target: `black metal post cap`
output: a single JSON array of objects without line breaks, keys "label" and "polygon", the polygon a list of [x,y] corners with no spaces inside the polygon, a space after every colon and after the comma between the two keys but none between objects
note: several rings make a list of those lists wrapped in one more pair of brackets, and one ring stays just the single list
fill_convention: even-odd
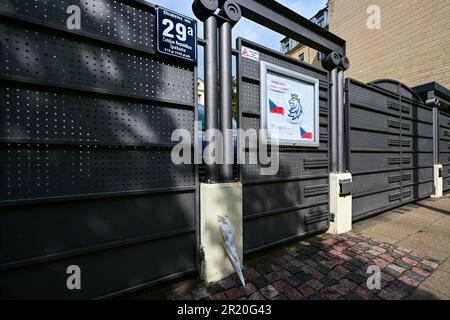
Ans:
[{"label": "black metal post cap", "polygon": [[337,68],[341,62],[341,58],[340,58],[339,54],[333,51],[322,61],[322,66],[327,70],[331,70]]},{"label": "black metal post cap", "polygon": [[345,71],[349,69],[350,67],[350,62],[347,56],[343,56],[345,57],[342,57],[340,63],[340,67]]},{"label": "black metal post cap", "polygon": [[217,0],[194,0],[193,4],[192,5],[192,9],[195,15],[199,20],[203,21],[207,19],[209,17],[214,14],[214,12],[218,9],[219,5],[219,1]]},{"label": "black metal post cap", "polygon": [[219,13],[220,16],[229,20],[233,25],[237,23],[241,18],[242,17],[242,13],[240,7],[235,1],[231,0],[226,0],[228,1],[225,1]]}]

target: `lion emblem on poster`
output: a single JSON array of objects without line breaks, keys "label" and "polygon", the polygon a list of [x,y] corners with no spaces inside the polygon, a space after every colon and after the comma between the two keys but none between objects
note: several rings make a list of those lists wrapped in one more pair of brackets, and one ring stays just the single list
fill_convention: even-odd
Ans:
[{"label": "lion emblem on poster", "polygon": [[296,94],[291,94],[291,98],[292,97],[289,101],[289,108],[288,115],[287,115],[289,119],[292,123],[299,123],[299,121],[303,114],[303,109],[298,95]]}]

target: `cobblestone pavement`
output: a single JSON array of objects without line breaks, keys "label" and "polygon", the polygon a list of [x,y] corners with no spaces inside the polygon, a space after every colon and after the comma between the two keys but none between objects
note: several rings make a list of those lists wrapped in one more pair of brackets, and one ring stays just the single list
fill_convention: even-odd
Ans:
[{"label": "cobblestone pavement", "polygon": [[[405,298],[412,292],[444,262],[431,257],[425,257],[411,251],[389,243],[378,241],[360,234],[350,233],[338,236],[323,235],[265,253],[246,261],[244,271],[246,286],[242,287],[236,274],[219,282],[207,285],[201,283],[183,294],[167,298],[186,300],[214,299],[219,300],[261,300],[265,299],[302,300],[369,300],[397,300]],[[369,290],[366,283],[371,274],[367,274],[367,267],[377,265],[381,271],[381,290]]]},{"label": "cobblestone pavement", "polygon": [[418,253],[424,255],[432,256],[445,262],[439,268],[418,287],[407,299],[422,300],[450,300],[450,194],[448,194],[439,199],[435,199],[429,198],[422,201],[406,205],[366,220],[360,221],[353,225],[353,232],[367,236],[413,250]]}]

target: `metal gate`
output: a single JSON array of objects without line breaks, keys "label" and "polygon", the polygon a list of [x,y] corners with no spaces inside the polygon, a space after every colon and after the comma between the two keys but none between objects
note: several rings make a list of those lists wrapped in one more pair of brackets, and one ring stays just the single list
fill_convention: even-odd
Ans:
[{"label": "metal gate", "polygon": [[[280,169],[277,175],[269,178],[260,175],[260,166],[247,164],[240,166],[240,176],[243,187],[244,241],[244,252],[248,253],[292,239],[329,229],[328,182],[329,163],[328,156],[328,73],[324,71],[251,42],[243,39],[237,39],[237,47],[240,53],[244,47],[259,51],[259,60],[283,67],[316,78],[320,80],[320,148],[280,147]],[[260,62],[243,57],[239,54],[238,63],[238,93],[240,117],[239,122],[239,127],[245,130],[251,128],[258,130],[260,126]]]},{"label": "metal gate", "polygon": [[348,114],[348,131],[349,170],[353,176],[353,219],[357,220],[400,205],[427,197],[433,193],[433,126],[432,109],[424,105],[420,99],[406,86],[395,81],[387,80],[376,81],[368,85],[356,81],[352,79],[346,79],[346,99]]},{"label": "metal gate", "polygon": [[[193,132],[193,125],[196,118],[197,82],[196,64],[163,57],[155,52],[155,7],[143,1],[70,1],[81,9],[81,30],[69,30],[66,26],[68,4],[63,1],[33,1],[11,0],[0,4],[0,26],[0,146],[1,159],[0,166],[0,298],[98,298],[140,287],[195,271],[198,265],[197,200],[198,179],[195,165],[175,166],[171,160],[171,132],[182,127]],[[82,290],[70,290],[66,287],[67,269],[70,265],[80,266]]]},{"label": "metal gate", "polygon": [[440,162],[443,166],[443,170],[442,174],[443,178],[443,190],[446,191],[450,190],[450,115],[444,112],[440,112],[439,116],[440,134]]}]

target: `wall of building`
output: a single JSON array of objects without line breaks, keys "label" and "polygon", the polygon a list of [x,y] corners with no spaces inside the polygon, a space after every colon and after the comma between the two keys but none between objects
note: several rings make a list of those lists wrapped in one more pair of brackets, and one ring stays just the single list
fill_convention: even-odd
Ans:
[{"label": "wall of building", "polygon": [[[450,0],[376,0],[329,0],[329,25],[330,31],[347,40],[347,51],[351,64],[351,68],[345,75],[361,81],[367,82],[381,78],[392,78],[403,82],[411,87],[434,81],[438,82],[446,87],[450,87],[450,25],[448,21],[450,14]],[[375,4],[381,8],[381,30],[370,30],[367,26],[367,20],[370,15],[367,12],[368,7]]]},{"label": "wall of building", "polygon": [[304,56],[304,62],[315,65],[320,65],[319,56],[319,54],[317,50],[308,47],[303,45],[298,46],[289,52],[288,51],[288,55],[294,58],[298,59],[303,52]]},{"label": "wall of building", "polygon": [[203,105],[205,105],[205,84],[204,80],[200,79],[198,79],[198,104]]}]

